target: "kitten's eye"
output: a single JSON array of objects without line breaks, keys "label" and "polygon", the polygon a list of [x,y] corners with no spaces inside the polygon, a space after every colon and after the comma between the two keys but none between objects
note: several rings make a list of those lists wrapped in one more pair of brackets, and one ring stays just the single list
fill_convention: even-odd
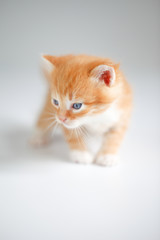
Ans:
[{"label": "kitten's eye", "polygon": [[82,103],[74,103],[72,107],[75,109],[80,109],[82,105]]},{"label": "kitten's eye", "polygon": [[54,99],[53,98],[53,102],[57,107],[59,104],[58,100]]}]

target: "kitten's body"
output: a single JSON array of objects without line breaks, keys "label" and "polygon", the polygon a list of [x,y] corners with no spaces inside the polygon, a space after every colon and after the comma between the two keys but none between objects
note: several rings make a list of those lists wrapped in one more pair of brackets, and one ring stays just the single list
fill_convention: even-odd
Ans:
[{"label": "kitten's body", "polygon": [[[38,136],[35,137],[35,142],[43,143],[47,140],[49,133],[49,126],[53,125],[57,122],[61,125],[70,148],[71,152],[71,159],[76,162],[87,163],[95,162],[102,165],[113,165],[117,160],[117,152],[127,127],[131,109],[132,96],[130,88],[119,68],[119,66],[115,65],[111,60],[103,58],[93,57],[82,55],[76,56],[69,55],[61,57],[44,56],[45,64],[45,73],[50,85],[50,89],[45,106],[39,119],[37,124],[38,132]],[[96,155],[93,156],[89,150],[88,144],[94,137],[101,145]],[[80,109],[75,109],[74,106],[78,107],[81,106]],[[100,136],[102,141],[98,141]],[[43,120],[48,118],[47,122]]]}]

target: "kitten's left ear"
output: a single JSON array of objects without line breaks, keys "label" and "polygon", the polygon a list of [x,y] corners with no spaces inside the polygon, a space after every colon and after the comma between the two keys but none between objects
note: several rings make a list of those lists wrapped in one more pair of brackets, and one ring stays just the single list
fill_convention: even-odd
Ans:
[{"label": "kitten's left ear", "polygon": [[56,57],[49,55],[41,55],[41,59],[42,69],[46,72],[44,73],[50,74],[52,73],[55,67],[56,63]]},{"label": "kitten's left ear", "polygon": [[91,71],[91,73],[90,74],[92,78],[93,78],[98,82],[103,81],[106,85],[106,86],[110,87],[114,84],[116,76],[114,67],[113,67],[106,65],[100,65],[96,67]]}]

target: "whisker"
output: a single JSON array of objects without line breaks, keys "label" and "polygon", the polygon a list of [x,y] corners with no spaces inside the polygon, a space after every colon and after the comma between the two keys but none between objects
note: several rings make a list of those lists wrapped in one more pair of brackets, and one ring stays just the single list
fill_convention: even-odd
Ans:
[{"label": "whisker", "polygon": [[43,113],[48,114],[54,116],[55,116],[55,113],[49,112],[45,112]]},{"label": "whisker", "polygon": [[83,126],[81,126],[81,131],[82,129],[83,135],[84,137],[86,142],[88,142],[88,138],[90,137],[89,133],[85,127]]},{"label": "whisker", "polygon": [[81,136],[81,144],[84,144],[83,138],[81,132],[80,133],[80,128],[77,128],[78,135]]},{"label": "whisker", "polygon": [[82,130],[87,138],[88,136],[89,138],[89,133],[85,127],[86,126],[81,126]]},{"label": "whisker", "polygon": [[52,135],[53,137],[55,133],[59,124],[58,123],[57,121],[54,127],[53,128]]},{"label": "whisker", "polygon": [[73,135],[74,129],[70,129],[69,134],[67,137],[67,139],[71,139],[72,135]]},{"label": "whisker", "polygon": [[[75,128],[75,131],[77,135],[77,137],[79,144],[83,146],[84,145],[85,145],[84,141],[83,140],[81,132],[80,132],[79,128]],[[80,137],[81,135],[81,139]]]},{"label": "whisker", "polygon": [[45,131],[47,132],[55,123],[56,122],[58,121],[54,120],[46,129]]},{"label": "whisker", "polygon": [[[47,106],[46,111],[46,113],[56,114],[55,113],[54,111],[56,110],[52,107],[54,106]],[[47,113],[47,111],[48,111],[48,112]]]},{"label": "whisker", "polygon": [[79,143],[81,145],[78,134],[76,127],[74,130],[77,138],[77,140]]},{"label": "whisker", "polygon": [[44,118],[39,121],[46,121],[54,119],[57,119],[54,117],[50,117],[48,118]]},{"label": "whisker", "polygon": [[81,133],[82,139],[84,144],[88,143],[87,142],[87,139],[85,133],[83,131],[81,126],[80,125],[79,130]]}]

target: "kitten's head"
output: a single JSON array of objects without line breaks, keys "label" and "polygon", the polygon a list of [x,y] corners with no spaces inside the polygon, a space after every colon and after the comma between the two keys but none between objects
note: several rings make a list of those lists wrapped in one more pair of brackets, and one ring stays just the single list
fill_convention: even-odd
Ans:
[{"label": "kitten's head", "polygon": [[94,57],[82,55],[74,56],[70,55],[58,57],[47,55],[42,56],[44,72],[50,84],[51,102],[56,116],[57,122],[61,123],[65,127],[69,129],[76,128],[84,124],[88,124],[92,119],[94,115],[104,111],[108,108],[113,101],[117,98],[119,86],[117,74],[118,74],[118,65],[116,65],[108,59]]}]

